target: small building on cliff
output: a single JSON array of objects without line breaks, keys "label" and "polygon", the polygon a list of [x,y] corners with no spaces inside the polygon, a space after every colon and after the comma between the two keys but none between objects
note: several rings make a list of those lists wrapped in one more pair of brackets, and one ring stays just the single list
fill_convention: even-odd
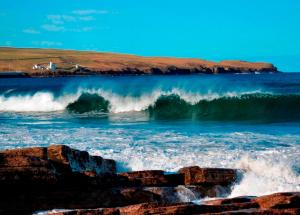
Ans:
[{"label": "small building on cliff", "polygon": [[50,61],[49,65],[47,67],[48,70],[55,71],[57,67],[55,63],[54,65],[54,63]]},{"label": "small building on cliff", "polygon": [[50,61],[49,64],[45,65],[38,64],[34,64],[32,68],[34,70],[48,70],[55,71],[57,67],[55,63],[54,65],[54,63]]}]

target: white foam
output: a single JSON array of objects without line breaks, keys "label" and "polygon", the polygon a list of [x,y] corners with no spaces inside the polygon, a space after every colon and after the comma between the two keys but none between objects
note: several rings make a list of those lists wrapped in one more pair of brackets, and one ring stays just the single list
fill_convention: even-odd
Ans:
[{"label": "white foam", "polygon": [[80,89],[79,92],[82,93],[86,93],[97,94],[102,97],[110,103],[109,111],[112,113],[120,113],[136,111],[141,111],[146,110],[149,106],[154,105],[160,96],[178,95],[182,99],[188,103],[192,104],[192,105],[197,103],[202,100],[206,100],[209,101],[223,97],[238,97],[245,94],[258,93],[261,91],[234,92],[227,92],[221,93],[209,92],[202,94],[203,93],[192,92],[186,91],[178,88],[174,88],[170,90],[166,90],[156,89],[151,92],[142,94],[140,96],[122,95],[109,91],[107,91],[100,89],[92,90],[94,89]]},{"label": "white foam", "polygon": [[51,128],[46,129],[30,128],[19,126],[16,133],[14,125],[6,124],[2,129],[0,135],[0,143],[1,149],[20,147],[29,147],[42,145],[46,146],[50,144],[65,144],[77,149],[86,150],[95,155],[99,155],[105,158],[113,159],[117,161],[118,171],[161,169],[170,172],[174,172],[183,167],[197,165],[201,167],[215,167],[238,168],[247,170],[242,179],[233,189],[231,196],[250,195],[261,195],[283,191],[300,191],[299,174],[292,167],[300,168],[300,135],[275,135],[246,132],[218,133],[182,132],[181,127],[178,131],[175,127],[145,127],[141,126],[128,128],[120,126],[114,127],[77,127],[71,129],[67,127]]},{"label": "white foam", "polygon": [[186,91],[178,88],[173,88],[173,89],[166,91],[159,89],[154,90],[150,92],[141,94],[140,96],[122,95],[109,91],[101,89],[78,89],[78,91],[73,93],[65,93],[57,98],[50,92],[38,92],[32,95],[13,95],[8,97],[4,96],[0,96],[0,111],[23,112],[42,112],[61,111],[65,109],[69,103],[71,103],[77,100],[81,94],[86,93],[97,94],[109,102],[109,111],[112,113],[120,113],[146,110],[149,106],[154,105],[157,100],[160,96],[177,95],[190,104],[195,104],[201,100],[205,100],[209,101],[223,97],[238,97],[244,94],[257,93],[260,91],[242,92],[226,92],[222,93],[208,92],[204,94]]},{"label": "white foam", "polygon": [[[294,139],[289,136],[283,137],[276,137],[269,135],[263,135],[251,133],[233,133],[229,135],[224,135],[216,136],[210,134],[190,137],[168,134],[153,136],[147,136],[148,140],[142,143],[134,142],[127,138],[114,141],[114,144],[121,144],[108,151],[104,150],[95,150],[94,153],[108,157],[112,157],[119,162],[119,171],[155,169],[161,169],[173,172],[177,171],[181,167],[197,165],[203,167],[215,167],[236,168],[246,170],[240,182],[234,186],[232,193],[230,197],[243,196],[252,196],[264,195],[277,192],[300,191],[300,176],[293,168],[294,165],[299,165],[299,160],[300,147],[298,146],[283,148],[275,146],[287,141]],[[274,146],[263,150],[260,141],[274,141]],[[251,143],[251,151],[247,149]],[[237,148],[233,150],[229,148]],[[159,144],[161,142],[165,143]]]},{"label": "white foam", "polygon": [[22,95],[6,97],[2,96],[0,98],[0,111],[21,112],[44,112],[59,111],[64,110],[69,103],[75,101],[78,97],[78,95],[70,95],[62,96],[58,98],[55,98],[53,94],[49,92],[38,92],[32,95]]},{"label": "white foam", "polygon": [[248,156],[244,156],[237,164],[236,167],[246,170],[240,182],[234,186],[230,197],[245,196],[250,196],[254,195],[256,196],[265,195],[277,192],[291,192],[300,191],[300,176],[295,173],[292,169],[292,161],[279,157],[284,157],[284,154],[274,153],[273,156],[278,156],[278,158],[269,156],[254,159]]}]

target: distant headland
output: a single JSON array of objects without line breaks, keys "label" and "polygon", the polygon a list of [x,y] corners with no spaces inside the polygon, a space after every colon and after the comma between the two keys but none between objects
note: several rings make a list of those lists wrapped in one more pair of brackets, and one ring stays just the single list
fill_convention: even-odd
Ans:
[{"label": "distant headland", "polygon": [[250,62],[234,60],[230,60],[215,62],[192,58],[151,57],[143,57],[134,55],[99,52],[50,49],[22,48],[0,47],[0,77],[16,76],[33,77],[63,76],[82,75],[99,75],[103,74],[118,75],[130,75],[155,74],[159,75],[186,74],[219,74],[242,73],[273,73],[278,72],[277,68],[271,63],[257,62]]}]

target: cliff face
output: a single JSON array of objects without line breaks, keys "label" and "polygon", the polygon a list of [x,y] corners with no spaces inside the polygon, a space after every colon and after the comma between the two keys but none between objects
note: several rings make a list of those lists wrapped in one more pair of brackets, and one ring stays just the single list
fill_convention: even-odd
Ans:
[{"label": "cliff face", "polygon": [[241,61],[229,61],[213,62],[204,60],[188,58],[149,57],[143,57],[132,55],[94,52],[73,51],[44,49],[29,49],[7,48],[0,48],[0,72],[9,71],[23,71],[31,75],[50,75],[53,73],[45,70],[33,70],[32,67],[36,64],[45,65],[51,61],[57,65],[56,74],[59,75],[86,74],[88,73],[95,74],[186,74],[203,73],[207,74],[230,73],[243,73],[266,72],[277,72],[277,68],[273,65],[269,63],[257,63]]}]

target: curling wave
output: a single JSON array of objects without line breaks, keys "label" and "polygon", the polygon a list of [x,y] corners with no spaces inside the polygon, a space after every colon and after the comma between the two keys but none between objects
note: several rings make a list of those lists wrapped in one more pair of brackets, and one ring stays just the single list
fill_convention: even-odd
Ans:
[{"label": "curling wave", "polygon": [[232,120],[236,121],[251,120],[278,121],[300,121],[300,95],[292,94],[288,95],[272,94],[256,92],[239,94],[235,93],[227,93],[223,95],[213,94],[200,95],[198,94],[191,94],[174,90],[170,92],[165,92],[155,91],[151,93],[135,97],[133,96],[124,96],[102,91],[82,91],[57,97],[47,92],[39,92],[32,95],[19,95],[6,97],[0,95],[0,111],[15,112],[41,111],[39,112],[60,111],[66,110],[69,112],[82,114],[89,112],[116,113],[139,111],[143,111],[148,113],[150,119],[179,119],[202,120]]},{"label": "curling wave", "polygon": [[192,105],[176,95],[162,96],[151,106],[148,109],[151,117],[156,119],[173,118],[177,118],[201,120],[261,120],[272,121],[276,120],[291,121],[300,119],[300,95],[281,95],[261,94],[255,93],[257,94],[247,94],[236,97],[223,97],[211,100],[202,100]]},{"label": "curling wave", "polygon": [[[221,97],[210,100],[206,99],[193,103],[189,102],[175,94],[159,96],[152,104],[144,105],[139,111],[143,110],[148,112],[151,119],[181,119],[204,120],[266,120],[272,121],[277,120],[292,121],[300,119],[300,95],[278,95],[256,93],[252,94],[246,94],[239,96],[225,97]],[[94,111],[95,112],[115,112],[111,110],[117,110],[110,101],[99,95],[95,94],[82,94],[75,102],[71,103],[67,106],[67,109],[72,112],[81,113]],[[135,109],[130,110],[134,111]]]}]

